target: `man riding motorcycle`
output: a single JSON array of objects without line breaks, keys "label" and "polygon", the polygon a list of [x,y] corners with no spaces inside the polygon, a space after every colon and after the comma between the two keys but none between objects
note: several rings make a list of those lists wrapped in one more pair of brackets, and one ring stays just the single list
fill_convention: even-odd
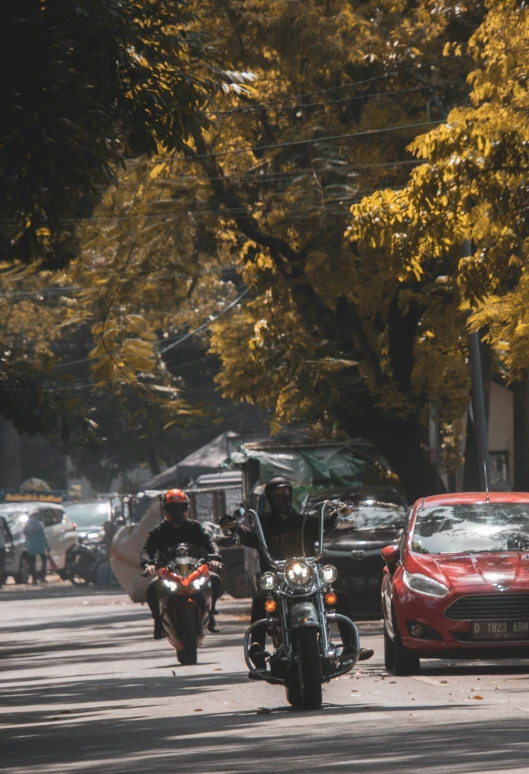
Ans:
[{"label": "man riding motorcycle", "polygon": [[[187,496],[181,489],[170,489],[164,496],[162,501],[164,520],[149,532],[140,554],[140,563],[148,575],[154,577],[147,590],[147,600],[154,622],[154,639],[163,639],[163,629],[160,615],[157,588],[157,562],[172,558],[172,553],[179,544],[186,543],[205,549],[208,553],[212,591],[212,613],[216,612],[216,602],[220,595],[221,587],[220,576],[212,570],[221,569],[220,555],[217,547],[199,521],[189,519],[189,501]],[[208,626],[208,631],[216,633],[220,631],[213,614],[211,614]]]},{"label": "man riding motorcycle", "polygon": [[[265,495],[271,509],[261,516],[260,520],[264,535],[271,554],[274,559],[285,559],[310,553],[313,545],[319,538],[317,520],[300,515],[292,506],[293,487],[289,481],[281,476],[270,480],[265,487]],[[256,533],[252,529],[239,525],[237,531],[242,545],[259,550],[261,573],[270,569],[262,552]],[[251,658],[258,670],[264,666],[264,648],[266,633],[264,627],[258,627],[252,634]],[[341,590],[336,590],[337,598],[336,611],[351,619],[351,607],[349,595]],[[251,623],[266,617],[263,594],[259,593],[252,601]],[[220,541],[221,545],[229,545],[237,524],[232,517],[226,516],[220,522],[228,536]],[[349,627],[338,624],[344,647],[344,656],[353,648]],[[327,517],[324,529],[325,533],[332,531],[336,524],[336,515],[331,513]],[[360,649],[359,660],[367,660],[374,654],[373,649]]]}]

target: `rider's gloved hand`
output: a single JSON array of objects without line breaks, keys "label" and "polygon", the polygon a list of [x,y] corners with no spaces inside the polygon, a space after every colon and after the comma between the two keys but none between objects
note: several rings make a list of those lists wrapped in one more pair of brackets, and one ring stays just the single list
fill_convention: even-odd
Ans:
[{"label": "rider's gloved hand", "polygon": [[222,570],[224,566],[222,562],[214,560],[213,560],[209,562],[209,566],[212,571],[218,572]]},{"label": "rider's gloved hand", "polygon": [[147,565],[145,568],[145,574],[149,576],[153,576],[157,574],[157,569],[155,565],[151,564],[152,565]]}]

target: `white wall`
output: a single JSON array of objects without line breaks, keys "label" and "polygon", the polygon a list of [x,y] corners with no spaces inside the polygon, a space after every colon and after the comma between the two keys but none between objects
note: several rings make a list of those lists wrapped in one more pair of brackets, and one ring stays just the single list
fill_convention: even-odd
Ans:
[{"label": "white wall", "polygon": [[492,381],[490,386],[489,411],[489,452],[508,451],[508,476],[512,483],[514,466],[514,407],[512,391]]}]

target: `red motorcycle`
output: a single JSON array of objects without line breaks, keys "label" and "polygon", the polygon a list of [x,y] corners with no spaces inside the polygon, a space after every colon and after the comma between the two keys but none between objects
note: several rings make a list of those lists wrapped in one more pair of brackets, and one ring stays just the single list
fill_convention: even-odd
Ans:
[{"label": "red motorcycle", "polygon": [[198,548],[189,544],[181,544],[176,549],[174,558],[158,567],[157,587],[161,618],[165,637],[176,650],[177,659],[181,665],[193,665],[197,663],[197,650],[205,638],[212,608],[212,590],[208,563],[202,557]]}]

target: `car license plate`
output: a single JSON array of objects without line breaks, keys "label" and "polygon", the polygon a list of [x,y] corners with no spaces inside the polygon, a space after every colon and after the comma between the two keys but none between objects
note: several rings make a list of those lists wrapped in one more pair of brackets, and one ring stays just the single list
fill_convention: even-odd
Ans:
[{"label": "car license plate", "polygon": [[471,622],[471,636],[473,640],[529,640],[529,620],[515,620],[513,621],[477,621]]},{"label": "car license plate", "polygon": [[348,579],[350,585],[359,588],[375,588],[381,585],[381,578],[376,576],[365,576],[363,577],[352,577]]}]

